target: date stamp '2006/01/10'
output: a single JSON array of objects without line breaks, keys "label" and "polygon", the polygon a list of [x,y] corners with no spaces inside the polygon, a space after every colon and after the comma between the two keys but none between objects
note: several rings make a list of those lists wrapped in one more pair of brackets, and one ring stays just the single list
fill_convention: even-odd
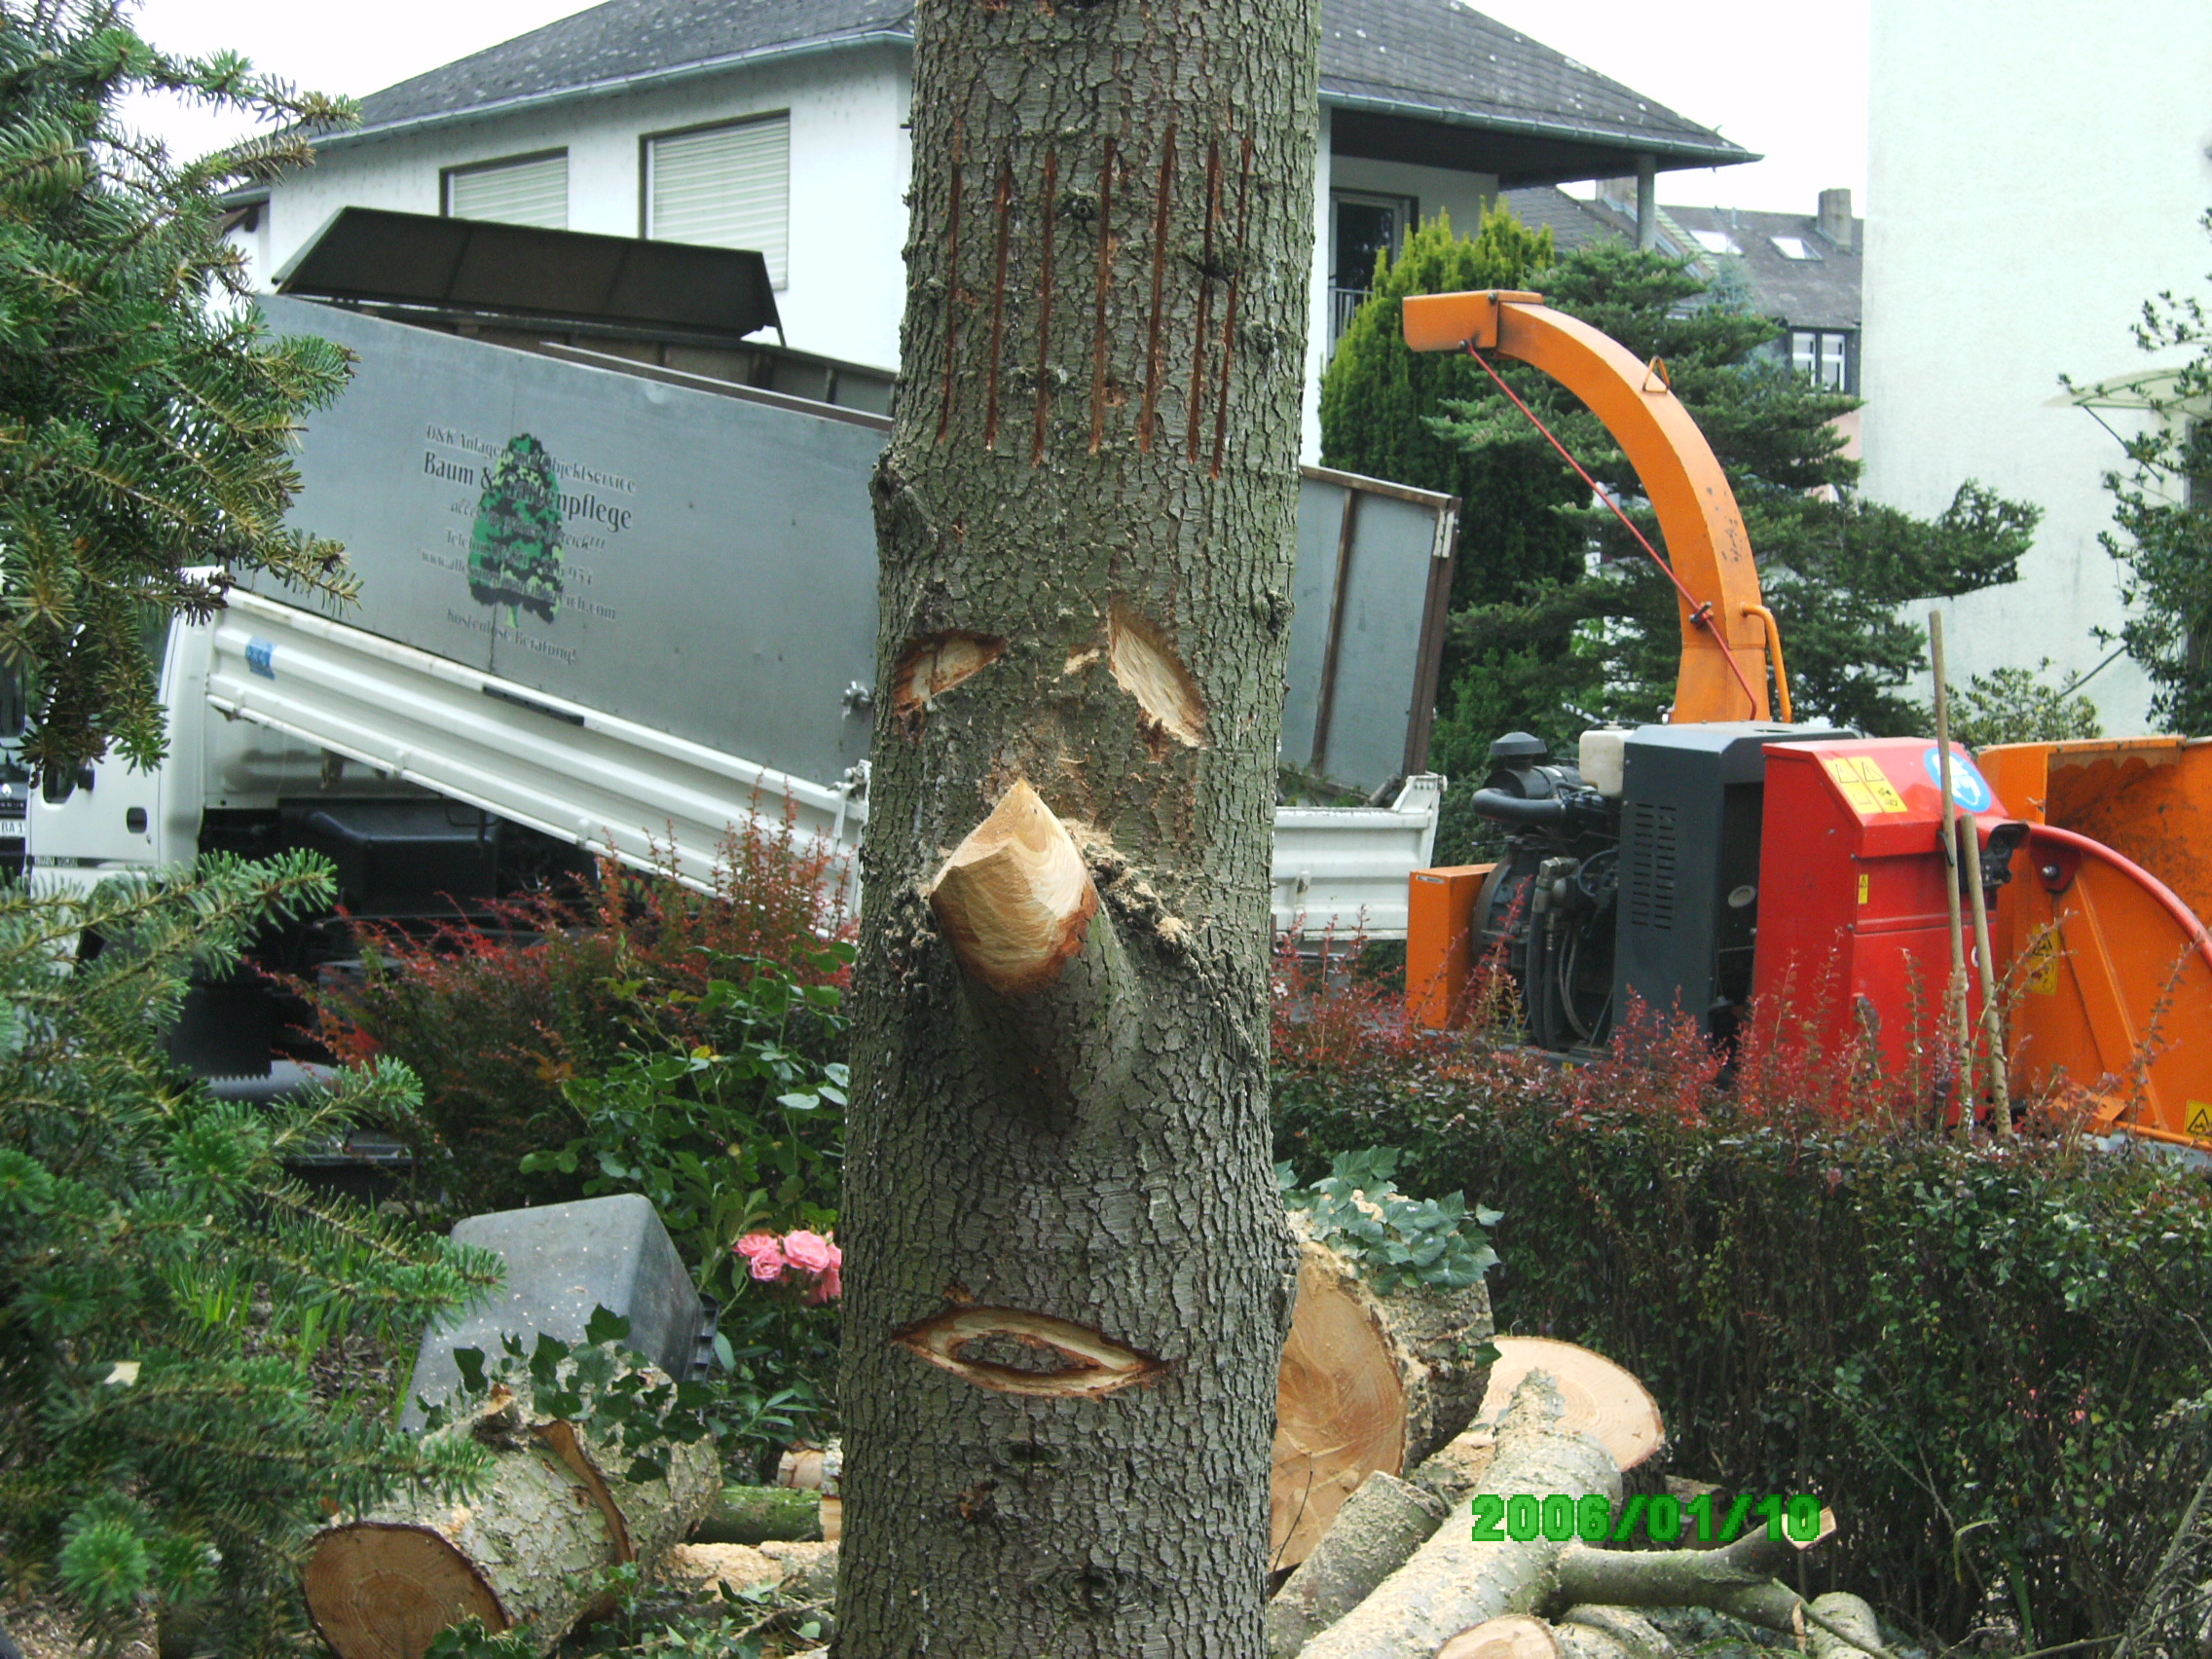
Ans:
[{"label": "date stamp '2006/01/10'", "polygon": [[1821,1534],[1822,1507],[1812,1494],[1738,1494],[1731,1500],[1704,1493],[1682,1500],[1670,1493],[1631,1495],[1616,1517],[1611,1500],[1604,1494],[1554,1493],[1478,1494],[1473,1500],[1473,1541],[1527,1542],[1542,1537],[1559,1543],[1578,1538],[1586,1543],[1624,1542],[1635,1536],[1640,1526],[1650,1542],[1673,1543],[1688,1537],[1705,1544],[1726,1544],[1743,1535],[1751,1522],[1763,1522],[1770,1539],[1809,1543]]}]

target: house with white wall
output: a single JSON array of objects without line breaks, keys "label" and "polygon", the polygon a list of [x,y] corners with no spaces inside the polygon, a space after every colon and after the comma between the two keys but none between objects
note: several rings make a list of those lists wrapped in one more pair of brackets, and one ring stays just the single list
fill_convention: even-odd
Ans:
[{"label": "house with white wall", "polygon": [[2212,7],[2199,0],[2015,0],[2005,6],[1874,0],[1871,13],[1869,197],[1864,274],[1864,493],[1917,514],[1939,511],[1967,476],[2043,507],[2045,516],[2016,583],[1948,602],[1945,631],[1951,679],[2051,658],[2062,679],[2096,672],[2083,685],[2112,733],[2145,731],[2149,687],[2141,673],[2094,636],[2120,623],[2120,570],[2097,542],[2113,514],[2100,475],[2123,463],[2119,439],[2151,417],[2137,409],[2080,407],[2061,390],[2062,373],[2084,385],[2129,380],[2158,367],[2130,338],[2144,300],[2163,290],[2205,295],[2212,248],[2198,222],[2212,201]]},{"label": "house with white wall", "polygon": [[[238,236],[266,282],[343,206],[373,206],[759,250],[770,268],[785,339],[793,348],[853,362],[896,366],[903,298],[911,50],[911,0],[611,0],[365,98],[359,128],[319,140],[316,165],[240,203]],[[1308,369],[1307,451],[1317,454],[1317,373],[1383,246],[1396,247],[1411,225],[1443,209],[1466,229],[1502,188],[1633,174],[1648,231],[1658,171],[1754,161],[1752,153],[1455,0],[1323,0],[1312,309]]]}]

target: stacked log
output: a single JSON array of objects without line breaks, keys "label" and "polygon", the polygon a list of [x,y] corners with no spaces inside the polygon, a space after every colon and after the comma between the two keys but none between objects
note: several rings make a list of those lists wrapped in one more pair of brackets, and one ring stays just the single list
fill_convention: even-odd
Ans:
[{"label": "stacked log", "polygon": [[1487,1290],[1481,1281],[1454,1293],[1418,1286],[1386,1296],[1377,1294],[1350,1258],[1316,1238],[1294,1212],[1292,1222],[1301,1241],[1301,1263],[1292,1327],[1279,1369],[1271,1513],[1271,1561],[1279,1568],[1304,1563],[1347,1500],[1375,1471],[1400,1476],[1452,1440],[1474,1419],[1484,1398],[1490,1369],[1480,1355],[1493,1331]]},{"label": "stacked log", "polygon": [[667,1474],[647,1483],[627,1480],[630,1457],[564,1421],[536,1415],[527,1394],[497,1384],[481,1408],[436,1433],[471,1437],[495,1454],[493,1476],[473,1502],[410,1497],[319,1531],[310,1543],[303,1589],[317,1631],[341,1659],[420,1659],[439,1631],[473,1615],[494,1633],[525,1627],[542,1651],[596,1607],[608,1569],[627,1562],[656,1565],[712,1506],[721,1490],[719,1455],[711,1440],[659,1447]]}]

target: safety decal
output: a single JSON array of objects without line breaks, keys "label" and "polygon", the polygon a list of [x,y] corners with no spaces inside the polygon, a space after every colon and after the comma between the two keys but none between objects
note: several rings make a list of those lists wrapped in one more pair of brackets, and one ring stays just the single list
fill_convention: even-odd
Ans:
[{"label": "safety decal", "polygon": [[1862,816],[1906,812],[1907,808],[1873,757],[1865,756],[1826,757],[1824,764],[1850,805]]},{"label": "safety decal", "polygon": [[2212,1136],[2212,1105],[2194,1100],[2189,1101],[2185,1128],[2185,1132],[2196,1136]]},{"label": "safety decal", "polygon": [[250,639],[243,653],[248,670],[256,676],[273,680],[276,678],[273,667],[274,645],[272,642],[259,639]]},{"label": "safety decal", "polygon": [[[1957,806],[1970,813],[1979,814],[1990,810],[1994,801],[1993,792],[1970,758],[1954,749],[1951,758],[1951,794]],[[1938,750],[1932,745],[1924,752],[1923,764],[1931,782],[1941,788],[1941,757]]]},{"label": "safety decal", "polygon": [[1870,901],[1870,875],[1865,872],[1861,872],[1858,877],[1858,904],[1866,905]]},{"label": "safety decal", "polygon": [[2057,992],[2060,952],[2059,941],[2055,931],[2046,930],[2033,939],[2025,955],[2024,988],[2032,994],[2052,995]]}]

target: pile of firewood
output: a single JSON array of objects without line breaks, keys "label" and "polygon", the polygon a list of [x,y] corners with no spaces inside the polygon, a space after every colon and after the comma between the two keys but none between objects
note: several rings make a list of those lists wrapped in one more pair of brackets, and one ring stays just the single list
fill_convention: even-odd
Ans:
[{"label": "pile of firewood", "polygon": [[[1611,1528],[1588,1529],[1581,1517],[1623,1515],[1625,1502],[1702,1490],[1665,1477],[1668,1440],[1654,1400],[1631,1374],[1591,1351],[1549,1339],[1493,1338],[1484,1285],[1451,1293],[1416,1287],[1379,1296],[1348,1258],[1306,1235],[1293,1327],[1279,1374],[1271,1548],[1279,1582],[1267,1615],[1272,1659],[1670,1659],[1669,1640],[1640,1608],[1701,1606],[1798,1638],[1815,1659],[1889,1659],[1866,1603],[1841,1594],[1807,1602],[1778,1577],[1834,1526],[1825,1513],[1802,1539],[1773,1538],[1762,1518],[1739,1540],[1710,1548],[1617,1548]],[[630,1484],[604,1452],[504,1391],[445,1433],[469,1433],[501,1454],[494,1489],[474,1506],[415,1503],[327,1530],[309,1554],[308,1600],[320,1630],[342,1656],[418,1655],[437,1628],[473,1612],[496,1630],[528,1620],[546,1648],[588,1612],[597,1569],[627,1560],[676,1578],[736,1585],[782,1582],[824,1604],[833,1592],[836,1451],[807,1451],[787,1459],[781,1489],[720,1488],[711,1447],[682,1448],[660,1482]]]}]

